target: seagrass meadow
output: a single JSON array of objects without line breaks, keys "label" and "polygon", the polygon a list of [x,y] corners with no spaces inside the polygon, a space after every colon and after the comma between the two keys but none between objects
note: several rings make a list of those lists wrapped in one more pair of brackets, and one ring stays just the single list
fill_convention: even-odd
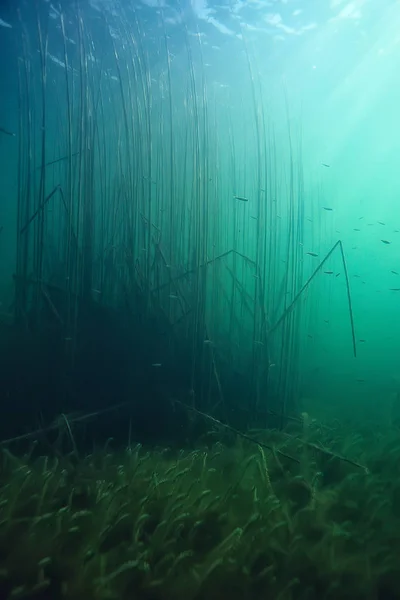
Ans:
[{"label": "seagrass meadow", "polygon": [[[112,450],[112,442],[105,448],[94,448],[91,454],[82,456],[74,442],[72,452],[34,457],[35,445],[20,458],[5,449],[2,454],[0,513],[0,589],[3,598],[78,599],[175,599],[179,598],[298,599],[386,599],[399,597],[398,558],[400,546],[399,494],[400,490],[398,430],[380,432],[366,429],[358,435],[336,424],[329,428],[305,420],[294,424],[291,433],[256,431],[258,445],[230,432],[214,430],[205,434],[195,450],[130,446],[123,451]],[[346,460],[338,454],[339,450],[347,453]]]},{"label": "seagrass meadow", "polygon": [[389,600],[400,598],[400,345],[400,233],[399,194],[400,84],[394,78],[399,59],[400,5],[390,0],[320,0],[266,0],[213,3],[205,0],[4,0],[0,5],[0,215],[0,597],[5,599],[68,600],[344,599]]}]

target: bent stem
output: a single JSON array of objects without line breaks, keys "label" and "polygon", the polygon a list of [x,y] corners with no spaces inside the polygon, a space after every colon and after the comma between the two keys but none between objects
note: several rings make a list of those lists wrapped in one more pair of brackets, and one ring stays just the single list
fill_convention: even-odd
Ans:
[{"label": "bent stem", "polygon": [[320,264],[317,267],[296,295],[291,303],[283,313],[276,323],[269,329],[268,334],[273,333],[292,311],[300,297],[310,284],[314,278],[333,253],[337,247],[339,247],[343,264],[346,283],[350,322],[351,326],[353,351],[354,356],[356,359],[357,355],[355,332],[353,312],[348,273],[343,247],[341,240],[338,240],[327,254]]}]

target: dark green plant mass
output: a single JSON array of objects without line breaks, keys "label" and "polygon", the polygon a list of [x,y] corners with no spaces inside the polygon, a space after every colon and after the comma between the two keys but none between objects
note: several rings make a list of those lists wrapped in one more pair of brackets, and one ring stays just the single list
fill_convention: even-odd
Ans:
[{"label": "dark green plant mass", "polygon": [[[400,597],[400,582],[397,574],[400,545],[400,446],[395,432],[365,434],[363,440],[341,429],[323,429],[312,423],[297,434],[256,432],[259,440],[272,447],[270,451],[241,438],[210,442],[214,434],[207,435],[208,442],[192,452],[167,449],[143,450],[139,445],[122,452],[96,451],[77,462],[75,450],[73,457],[18,457],[3,449],[1,464],[0,529],[0,597],[12,599],[18,598],[87,600],[130,599],[157,600],[270,599],[382,599]],[[352,454],[346,462],[338,457],[345,449]]]}]

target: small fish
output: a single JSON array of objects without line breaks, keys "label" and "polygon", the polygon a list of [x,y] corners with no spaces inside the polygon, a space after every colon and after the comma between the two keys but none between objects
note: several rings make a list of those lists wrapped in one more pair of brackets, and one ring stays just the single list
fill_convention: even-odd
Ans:
[{"label": "small fish", "polygon": [[158,183],[155,180],[151,179],[148,177],[143,175],[142,178],[143,180],[148,181],[153,184],[155,185]]},{"label": "small fish", "polygon": [[361,277],[359,275],[355,274],[354,273],[353,277],[357,278]]},{"label": "small fish", "polygon": [[307,334],[307,337],[311,339],[313,339],[313,336],[311,334]]},{"label": "small fish", "polygon": [[162,366],[162,363],[153,363],[151,366],[155,368],[158,368]]},{"label": "small fish", "polygon": [[356,228],[353,229],[353,230],[358,232],[361,231],[360,229]]},{"label": "small fish", "polygon": [[314,257],[318,257],[318,254],[313,252],[306,252],[306,254],[311,256]]},{"label": "small fish", "polygon": [[360,339],[359,341],[360,343],[364,343],[367,341],[364,339]]},{"label": "small fish", "polygon": [[336,274],[335,277],[341,276],[340,275],[341,273],[340,272]]},{"label": "small fish", "polygon": [[396,229],[393,231],[397,233],[400,232],[400,230]]},{"label": "small fish", "polygon": [[330,168],[330,165],[325,163],[321,163],[321,165],[327,168]]},{"label": "small fish", "polygon": [[387,240],[382,240],[381,239],[382,243],[387,244],[391,244],[391,242]]},{"label": "small fish", "polygon": [[250,216],[250,218],[254,220],[258,220],[258,218],[254,216]]},{"label": "small fish", "polygon": [[364,219],[363,215],[362,217],[359,217],[359,220],[363,220]]},{"label": "small fish", "polygon": [[357,379],[356,381],[360,383],[366,382],[365,381],[365,379]]},{"label": "small fish", "polygon": [[377,221],[378,223],[379,224],[383,226],[387,225],[384,223],[385,222]]},{"label": "small fish", "polygon": [[12,28],[12,25],[6,22],[2,19],[0,17],[0,26],[7,28]]},{"label": "small fish", "polygon": [[324,271],[325,274],[331,275],[335,272],[332,271]]},{"label": "small fish", "polygon": [[171,299],[178,299],[178,296],[173,294],[170,294],[169,297]]},{"label": "small fish", "polygon": [[390,291],[400,291],[400,288],[389,288]]},{"label": "small fish", "polygon": [[396,275],[400,275],[399,274],[397,271],[392,270],[391,273]]},{"label": "small fish", "polygon": [[327,324],[329,324],[329,320],[325,320],[324,318],[324,322]]},{"label": "small fish", "polygon": [[311,218],[307,218],[307,221],[312,222],[312,219]]},{"label": "small fish", "polygon": [[0,127],[0,132],[4,134],[9,136],[16,137],[16,134],[7,130],[2,127]]},{"label": "small fish", "polygon": [[234,199],[240,200],[240,201],[244,202],[248,202],[248,198],[241,196],[234,195]]},{"label": "small fish", "polygon": [[333,211],[333,208],[327,207],[321,207],[326,211]]}]

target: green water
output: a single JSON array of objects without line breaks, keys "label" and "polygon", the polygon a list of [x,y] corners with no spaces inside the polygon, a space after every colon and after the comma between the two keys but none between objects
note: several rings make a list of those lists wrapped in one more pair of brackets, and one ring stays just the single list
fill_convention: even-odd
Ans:
[{"label": "green water", "polygon": [[[290,334],[296,345],[293,358],[301,383],[295,394],[301,407],[319,415],[328,409],[338,416],[345,410],[364,419],[366,406],[374,419],[398,392],[399,270],[400,216],[397,208],[399,189],[399,86],[395,74],[399,56],[399,3],[370,1],[353,3],[334,1],[315,6],[308,2],[256,3],[213,6],[202,2],[182,7],[118,4],[112,9],[102,1],[78,9],[40,4],[37,15],[31,6],[17,13],[15,4],[4,7],[1,35],[2,52],[10,59],[2,65],[1,126],[17,135],[0,137],[0,226],[0,290],[3,314],[12,312],[16,250],[16,215],[18,184],[24,197],[29,187],[32,195],[26,217],[58,183],[72,201],[74,229],[85,247],[82,201],[89,189],[95,199],[94,253],[104,251],[104,247],[126,243],[126,233],[118,240],[120,219],[132,218],[132,253],[144,271],[150,268],[157,234],[161,234],[167,267],[176,276],[193,261],[211,264],[204,284],[204,316],[209,337],[221,355],[230,352],[238,369],[245,371],[255,362],[254,344],[265,330],[255,278],[260,277],[269,327],[275,322],[337,240],[342,240],[348,270],[358,356],[353,355],[346,282],[340,254],[336,251],[297,302]],[[64,208],[58,200],[45,208],[44,269],[45,276],[59,283],[66,253]],[[96,265],[91,282],[92,290],[103,286],[110,303],[119,301],[112,280],[106,283]],[[68,172],[68,160],[46,168],[45,191],[40,192],[40,164],[79,151]],[[283,370],[279,330],[271,342],[269,361]],[[182,315],[173,305],[173,288],[161,302],[171,318]],[[213,259],[232,249],[248,258],[232,255],[218,267]],[[243,292],[234,291],[226,268],[234,269]],[[42,98],[46,101],[44,156],[42,152]],[[287,271],[291,281],[282,300],[280,288]],[[43,88],[41,57],[46,59],[46,82]],[[257,369],[264,369],[268,357],[257,358]],[[18,144],[22,141],[22,156],[18,175]],[[37,19],[40,23],[42,39],[41,55]],[[36,271],[31,257],[27,273]],[[68,102],[71,116],[71,132],[68,128]],[[245,299],[253,305],[252,312],[245,307]],[[153,233],[145,229],[150,218]],[[157,287],[153,273],[150,287]],[[29,252],[34,256],[34,237]]]}]

